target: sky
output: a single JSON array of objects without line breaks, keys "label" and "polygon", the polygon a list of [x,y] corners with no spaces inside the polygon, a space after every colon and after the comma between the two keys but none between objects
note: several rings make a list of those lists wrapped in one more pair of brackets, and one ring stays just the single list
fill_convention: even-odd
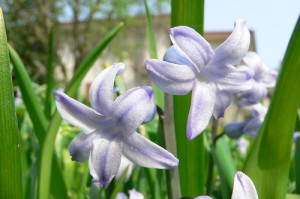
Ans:
[{"label": "sky", "polygon": [[287,46],[300,12],[300,0],[255,0],[207,0],[205,3],[205,12],[204,31],[231,31],[234,27],[234,23],[235,19],[243,19],[247,21],[248,28],[254,31],[256,49],[265,64],[270,68],[279,70],[280,64],[284,56]]}]

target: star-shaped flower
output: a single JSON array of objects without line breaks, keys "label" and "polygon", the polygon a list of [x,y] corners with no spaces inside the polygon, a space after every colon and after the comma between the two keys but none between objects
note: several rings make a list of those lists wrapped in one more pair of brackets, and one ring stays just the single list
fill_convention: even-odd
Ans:
[{"label": "star-shaped flower", "polygon": [[224,113],[225,108],[231,104],[232,100],[232,94],[248,88],[247,82],[252,78],[248,71],[243,68],[240,69],[233,66],[241,60],[248,50],[250,41],[250,34],[247,28],[245,20],[236,20],[234,30],[224,43],[223,43],[214,51],[205,39],[193,29],[185,26],[179,26],[170,29],[170,34],[171,40],[174,45],[169,48],[166,53],[163,61],[152,59],[146,61],[145,64],[150,79],[161,89],[167,93],[175,95],[187,95],[192,89],[192,98],[187,127],[187,138],[191,140],[201,133],[206,127],[212,115],[216,118],[222,117]]},{"label": "star-shaped flower", "polygon": [[[250,178],[242,172],[238,171],[235,175],[234,180],[233,192],[232,193],[231,199],[258,199],[258,195],[255,187],[254,184]],[[207,196],[199,196],[194,199],[212,199],[211,197]]]},{"label": "star-shaped flower", "polygon": [[56,91],[56,102],[57,108],[63,119],[83,131],[73,139],[68,148],[73,160],[83,162],[89,159],[89,165],[90,173],[93,177],[92,182],[96,185],[106,188],[117,173],[119,169],[122,155],[137,165],[147,167],[164,169],[178,166],[178,159],[161,147],[155,144],[136,132],[139,125],[145,120],[149,120],[155,111],[154,94],[152,87],[144,86],[133,88],[118,97],[114,101],[113,88],[115,76],[123,72],[125,68],[124,63],[118,63],[107,68],[96,77],[91,86],[89,96],[92,109],[69,97],[62,92]]},{"label": "star-shaped flower", "polygon": [[249,89],[245,90],[240,93],[237,94],[238,97],[246,99],[244,100],[239,102],[238,105],[241,106],[249,105],[258,103],[261,100],[267,96],[267,92],[268,92],[267,88],[270,87],[274,87],[276,83],[278,72],[274,70],[269,69],[262,61],[258,54],[254,52],[249,52],[244,56],[243,60],[246,64],[246,66],[252,74],[253,78],[251,81],[251,86]]},{"label": "star-shaped flower", "polygon": [[228,124],[224,127],[224,131],[229,137],[233,138],[237,138],[241,136],[243,134],[247,135],[255,139],[256,138],[262,124],[266,115],[268,108],[263,105],[259,103],[256,104],[251,106],[253,107],[252,114],[253,117],[242,122],[232,122]]}]

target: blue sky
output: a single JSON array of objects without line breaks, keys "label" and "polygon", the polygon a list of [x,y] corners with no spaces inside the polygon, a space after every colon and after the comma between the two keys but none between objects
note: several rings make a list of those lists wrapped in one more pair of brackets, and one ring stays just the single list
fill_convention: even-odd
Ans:
[{"label": "blue sky", "polygon": [[243,0],[207,0],[205,3],[205,20],[204,27],[205,31],[225,31],[232,30],[234,26],[234,21],[238,18],[246,20],[249,28],[255,32],[256,48],[262,59],[267,66],[274,69],[279,69],[283,57],[293,30],[300,12],[300,0],[272,0],[274,1],[266,0],[253,0],[249,1]]}]

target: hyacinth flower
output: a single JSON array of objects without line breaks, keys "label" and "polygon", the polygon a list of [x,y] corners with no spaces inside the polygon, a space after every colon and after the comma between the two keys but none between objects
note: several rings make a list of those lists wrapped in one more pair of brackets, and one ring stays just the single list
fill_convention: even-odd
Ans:
[{"label": "hyacinth flower", "polygon": [[258,103],[258,102],[266,97],[268,92],[267,88],[275,86],[278,74],[278,72],[274,70],[269,69],[262,61],[258,54],[254,52],[249,52],[244,56],[243,60],[254,78],[251,81],[251,86],[250,88],[239,93],[236,95],[240,98],[242,98],[245,100],[238,102],[239,107],[240,106],[244,106]]},{"label": "hyacinth flower", "polygon": [[148,74],[153,83],[165,92],[174,95],[185,95],[192,91],[192,98],[187,125],[187,138],[191,140],[200,134],[207,126],[212,115],[216,118],[220,118],[224,115],[224,111],[232,102],[232,94],[246,89],[250,86],[247,84],[252,77],[245,68],[237,68],[232,65],[239,63],[248,50],[250,42],[250,34],[245,21],[241,20],[235,20],[235,28],[231,35],[214,51],[208,42],[199,34],[191,28],[184,26],[175,27],[170,29],[170,37],[173,44],[166,52],[163,61],[152,59],[147,60],[145,64]]},{"label": "hyacinth flower", "polygon": [[[144,199],[144,196],[139,192],[134,189],[128,191],[129,193],[129,199]],[[123,192],[119,192],[116,197],[116,199],[128,199],[128,198]]]},{"label": "hyacinth flower", "polygon": [[152,118],[155,113],[154,92],[152,87],[146,86],[142,86],[131,89],[114,99],[113,89],[115,76],[121,74],[125,69],[124,63],[117,63],[107,68],[98,75],[91,85],[89,93],[89,98],[93,109],[69,97],[62,92],[56,91],[55,95],[57,108],[63,119],[77,128],[83,131],[75,137],[69,145],[68,149],[73,160],[80,162],[84,162],[89,160],[89,165],[90,173],[93,178],[92,182],[97,186],[106,188],[114,177],[119,172],[122,156],[124,156],[137,165],[145,167],[165,169],[178,166],[178,159],[170,153],[161,147],[150,141],[135,131],[141,123]]},{"label": "hyacinth flower", "polygon": [[[258,195],[254,184],[250,178],[242,172],[238,171],[235,175],[234,180],[233,192],[232,193],[231,199],[258,199]],[[199,196],[194,199],[212,199],[211,197],[207,196]]]},{"label": "hyacinth flower", "polygon": [[253,109],[252,111],[252,115],[253,117],[242,122],[232,122],[225,126],[224,129],[224,133],[226,133],[229,137],[233,138],[237,138],[244,134],[255,139],[263,122],[267,112],[267,107],[259,103],[258,104],[252,105]]}]

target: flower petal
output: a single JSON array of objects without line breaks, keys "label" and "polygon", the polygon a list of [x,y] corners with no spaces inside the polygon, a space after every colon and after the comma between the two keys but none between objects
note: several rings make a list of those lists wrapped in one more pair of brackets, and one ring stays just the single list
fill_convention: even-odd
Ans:
[{"label": "flower petal", "polygon": [[185,26],[179,26],[170,29],[170,37],[172,42],[180,52],[183,55],[192,63],[194,64],[194,66],[198,68],[198,72],[209,62],[214,55],[214,52],[209,43],[198,33],[193,29],[189,27]]},{"label": "flower petal", "polygon": [[248,29],[246,25],[246,21],[239,19],[235,21],[235,28],[231,35],[215,50],[215,55],[212,60],[210,64],[214,65],[218,65],[231,64],[233,65],[238,63],[244,56],[247,52],[249,48],[250,42],[250,34]]},{"label": "flower petal", "polygon": [[95,132],[88,134],[86,134],[82,132],[83,133],[78,134],[71,142],[68,147],[68,149],[73,161],[84,162],[89,158],[90,151],[92,147],[93,140],[99,138],[100,136]]},{"label": "flower petal", "polygon": [[157,109],[157,105],[156,107],[155,101],[152,101],[152,104],[149,112],[148,113],[148,114],[142,123],[143,124],[147,123],[151,121],[152,121],[155,116]]},{"label": "flower petal", "polygon": [[102,125],[105,124],[101,121],[104,121],[105,117],[92,109],[81,103],[69,97],[65,94],[63,92],[57,91],[56,90],[55,95],[57,109],[63,119],[77,128],[82,130],[86,133],[89,133],[94,131]]},{"label": "flower petal", "polygon": [[115,199],[128,199],[128,197],[122,192],[118,192]]},{"label": "flower petal", "polygon": [[187,127],[187,137],[190,141],[191,140],[200,134],[207,126],[212,115],[215,103],[215,96],[216,88],[211,84],[206,84],[195,80],[194,87],[192,93],[192,99],[188,118]]},{"label": "flower petal", "polygon": [[243,132],[244,134],[249,136],[253,138],[254,140],[257,136],[263,121],[261,121],[259,117],[254,117],[252,118],[251,118],[245,126],[243,130]]},{"label": "flower petal", "polygon": [[146,68],[149,76],[152,82],[162,90],[167,93],[174,95],[185,95],[191,91],[193,86],[193,82],[197,74],[196,74],[190,66],[184,65],[179,65],[163,61],[161,61],[153,59],[148,59],[145,63]]},{"label": "flower petal", "polygon": [[252,77],[251,73],[249,71],[246,67],[234,67],[233,65],[227,64],[229,65],[209,65],[203,69],[201,76],[202,80],[208,82],[215,82],[218,86],[218,87],[221,91],[225,91],[229,93],[234,93],[250,88],[250,81]]},{"label": "flower petal", "polygon": [[113,139],[109,140],[108,140],[104,138],[97,139],[93,141],[93,144],[89,158],[89,164],[90,174],[91,174],[93,178],[92,182],[97,186],[105,188],[108,186],[112,179],[117,173],[118,172],[121,160],[122,153],[121,149],[120,136],[118,136]]},{"label": "flower petal", "polygon": [[223,92],[220,91],[216,93],[216,99],[214,108],[213,113],[214,117],[217,119],[221,117],[224,117],[224,112],[227,107],[232,103],[233,99],[232,95],[231,93]]},{"label": "flower petal", "polygon": [[211,197],[207,196],[199,196],[195,198],[193,199],[213,199]]},{"label": "flower petal", "polygon": [[243,129],[248,122],[248,120],[247,120],[243,122],[232,122],[228,124],[224,127],[224,131],[229,137],[234,138],[239,138],[243,133]]},{"label": "flower petal", "polygon": [[146,118],[153,107],[154,95],[153,87],[145,86],[135,88],[131,89],[117,98],[114,104],[113,113],[112,111],[111,115],[114,119],[114,120],[118,121],[119,128],[125,133],[130,134],[135,132],[138,127]]},{"label": "flower petal", "polygon": [[126,157],[134,163],[141,166],[145,167],[154,168],[158,168],[162,169],[176,167],[178,164],[178,159],[173,155],[163,148],[152,142],[143,136],[137,133],[134,133],[129,136],[123,136],[123,141],[122,145],[123,153]]},{"label": "flower petal", "polygon": [[125,64],[123,63],[115,63],[101,72],[92,83],[89,93],[89,99],[91,104],[93,108],[104,115],[106,115],[111,110],[114,100],[114,96],[113,92],[115,76],[121,74],[125,69]]},{"label": "flower petal", "polygon": [[128,166],[128,168],[125,179],[124,178],[124,182],[127,182],[129,179],[131,175],[132,171],[134,167],[134,164],[123,155],[122,154],[120,166],[118,172],[115,177],[116,181],[118,182],[122,176],[126,169]]},{"label": "flower petal", "polygon": [[[176,46],[172,45],[172,46],[168,48],[163,58],[164,61],[180,65],[187,65],[193,67],[194,67],[192,63],[182,54],[181,55],[180,50],[177,49]],[[195,67],[194,69],[196,69]],[[196,71],[198,71],[197,69]]]},{"label": "flower petal", "polygon": [[265,87],[258,83],[254,81],[252,81],[251,84],[251,88],[248,89],[243,91],[242,92],[237,94],[237,97],[241,98],[245,98],[249,101],[253,102],[257,102],[261,100],[267,96],[267,91],[266,87]]},{"label": "flower petal", "polygon": [[252,181],[248,176],[243,173],[239,171],[235,174],[234,183],[233,191],[231,199],[258,199],[258,197],[256,189]]},{"label": "flower petal", "polygon": [[139,192],[134,189],[128,191],[129,193],[129,199],[144,199],[144,196]]}]

